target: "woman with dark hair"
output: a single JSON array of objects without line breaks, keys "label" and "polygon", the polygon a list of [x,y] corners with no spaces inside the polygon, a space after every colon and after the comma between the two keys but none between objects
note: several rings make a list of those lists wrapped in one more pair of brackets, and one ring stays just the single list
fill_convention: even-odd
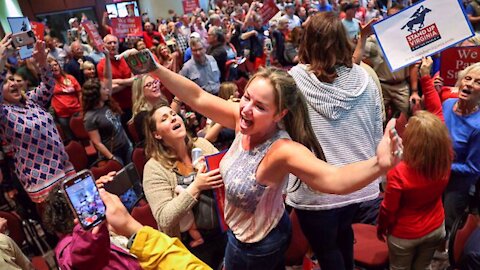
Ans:
[{"label": "woman with dark hair", "polygon": [[[330,12],[321,12],[308,19],[300,44],[298,57],[300,63],[289,71],[306,100],[308,111],[316,138],[322,147],[328,164],[338,166],[367,159],[375,156],[375,150],[382,137],[383,130],[382,111],[382,102],[376,84],[364,69],[352,61],[354,49],[347,36],[341,21],[336,15]],[[342,195],[325,194],[316,192],[304,183],[297,185],[299,181],[292,181],[294,185],[289,188],[286,203],[295,208],[302,230],[307,238],[323,270],[354,269],[353,254],[354,237],[351,223],[361,203],[373,200],[379,196],[379,178],[356,192]]]},{"label": "woman with dark hair", "polygon": [[65,140],[68,141],[74,138],[73,134],[70,128],[70,119],[73,114],[82,111],[81,104],[81,87],[77,80],[71,75],[65,73],[55,58],[48,58],[48,62],[52,70],[55,81],[55,85],[51,104],[55,112],[56,120],[60,125],[66,137]]},{"label": "woman with dark hair", "polygon": [[112,87],[112,77],[110,67],[110,59],[106,56],[106,81],[101,82],[97,79],[91,79],[85,82],[82,89],[82,94],[84,118],[84,125],[89,135],[90,139],[99,153],[100,157],[108,159],[116,159],[125,165],[131,162],[131,156],[133,147],[121,124],[120,117],[122,111],[116,101],[111,97]]},{"label": "woman with dark hair", "polygon": [[107,223],[103,222],[87,232],[75,221],[75,217],[66,199],[62,189],[57,187],[50,194],[46,200],[45,210],[43,216],[43,220],[46,227],[49,232],[58,236],[60,240],[55,248],[55,256],[60,268],[65,270],[70,269],[123,269],[128,270],[132,269],[136,270],[142,269],[139,264],[136,258],[123,248],[111,243]]},{"label": "woman with dark hair", "polygon": [[43,42],[37,41],[32,59],[38,64],[41,71],[41,81],[40,86],[24,95],[20,91],[18,86],[9,70],[4,68],[7,60],[6,54],[11,42],[11,35],[7,34],[0,42],[0,136],[2,141],[13,147],[15,168],[15,173],[33,202],[40,203],[45,199],[50,191],[66,176],[74,173],[74,168],[69,161],[59,134],[52,117],[45,109],[52,95],[55,82],[50,67],[47,62],[47,56],[45,52],[45,46]]}]

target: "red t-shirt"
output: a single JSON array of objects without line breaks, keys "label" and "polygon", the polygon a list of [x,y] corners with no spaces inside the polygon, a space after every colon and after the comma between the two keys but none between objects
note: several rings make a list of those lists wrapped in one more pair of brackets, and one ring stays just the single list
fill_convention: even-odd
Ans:
[{"label": "red t-shirt", "polygon": [[448,183],[448,177],[441,179],[430,179],[423,176],[418,173],[402,161],[393,169],[387,175],[387,185],[384,198],[380,210],[378,224],[379,228],[387,228],[388,233],[396,237],[406,239],[415,239],[420,238],[430,233],[441,226],[444,221],[444,211],[442,201],[442,195]]},{"label": "red t-shirt", "polygon": [[149,34],[145,31],[143,31],[143,39],[147,48],[150,48],[156,45],[153,42],[153,38],[157,39],[159,42],[164,44],[165,42],[163,38],[159,32],[155,31],[152,32],[152,34]]},{"label": "red t-shirt", "polygon": [[[133,77],[130,69],[124,58],[120,58],[120,60],[111,60],[112,70],[112,79],[127,79]],[[132,91],[131,87],[127,87],[122,90],[118,92],[113,94],[112,96],[119,104],[122,109],[132,109]],[[103,80],[104,78],[105,58],[100,60],[97,66],[97,71],[99,79]]]},{"label": "red t-shirt", "polygon": [[77,80],[72,75],[66,74],[67,75],[55,80],[55,84],[53,92],[52,102],[51,103],[58,117],[71,117],[74,113],[82,111],[81,104],[79,98],[79,94],[81,91],[81,87]]}]

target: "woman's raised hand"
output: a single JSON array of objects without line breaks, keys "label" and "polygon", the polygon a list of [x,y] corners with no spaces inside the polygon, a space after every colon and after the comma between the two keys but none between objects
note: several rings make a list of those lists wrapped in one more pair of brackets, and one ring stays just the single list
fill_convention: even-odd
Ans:
[{"label": "woman's raised hand", "polygon": [[431,57],[422,58],[422,59],[420,67],[420,74],[422,77],[428,75],[430,75],[431,69],[432,69],[433,61]]},{"label": "woman's raised hand", "polygon": [[39,66],[41,68],[47,67],[47,57],[46,46],[44,41],[37,40],[35,44],[34,51],[32,56]]},{"label": "woman's raised hand", "polygon": [[384,135],[377,148],[377,156],[379,165],[382,169],[386,171],[392,168],[401,161],[403,154],[403,147],[402,140],[395,129],[396,119],[392,118],[388,123],[386,127]]},{"label": "woman's raised hand", "polygon": [[10,34],[7,34],[0,42],[0,73],[2,73],[4,68],[7,61],[7,51],[12,41],[11,36],[12,36],[11,32]]}]

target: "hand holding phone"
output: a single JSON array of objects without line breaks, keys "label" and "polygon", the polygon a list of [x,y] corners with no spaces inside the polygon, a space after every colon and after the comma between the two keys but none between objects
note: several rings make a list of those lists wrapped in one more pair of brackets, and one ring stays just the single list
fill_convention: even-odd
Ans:
[{"label": "hand holding phone", "polygon": [[113,180],[102,183],[105,190],[120,197],[121,200],[129,212],[133,210],[134,207],[143,196],[143,190],[140,183],[140,178],[133,163],[130,163],[121,170],[117,172],[115,176],[113,176]]},{"label": "hand holding phone", "polygon": [[66,179],[62,184],[62,188],[75,216],[78,220],[83,229],[88,230],[105,220],[105,215],[106,207],[101,199],[92,173],[88,170],[84,170],[71,177]]},{"label": "hand holding phone", "polygon": [[36,41],[35,35],[34,34],[32,30],[28,31],[25,31],[13,34],[12,37],[12,44],[15,48],[19,48],[25,46],[33,46],[33,45]]}]

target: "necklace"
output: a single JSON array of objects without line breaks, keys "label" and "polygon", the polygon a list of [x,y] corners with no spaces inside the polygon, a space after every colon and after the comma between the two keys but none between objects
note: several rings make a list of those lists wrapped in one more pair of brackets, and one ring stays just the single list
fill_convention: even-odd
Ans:
[{"label": "necklace", "polygon": [[459,108],[458,103],[458,101],[455,105],[454,111],[459,114],[462,115],[468,115],[473,113],[479,110],[479,104],[478,104],[471,109],[467,109],[463,110]]}]

